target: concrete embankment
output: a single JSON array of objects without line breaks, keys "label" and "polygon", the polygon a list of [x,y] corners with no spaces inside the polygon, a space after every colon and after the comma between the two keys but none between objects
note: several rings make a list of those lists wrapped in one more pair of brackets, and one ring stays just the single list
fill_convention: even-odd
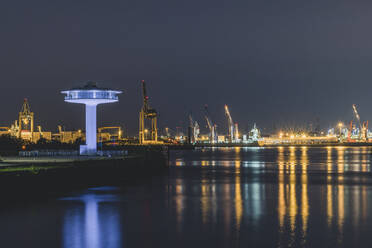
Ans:
[{"label": "concrete embankment", "polygon": [[69,191],[80,187],[84,188],[89,187],[105,185],[119,185],[131,182],[135,183],[150,178],[155,175],[161,173],[166,173],[167,163],[167,157],[161,152],[146,152],[123,157],[114,157],[110,158],[96,157],[91,158],[87,157],[69,158],[46,157],[42,158],[10,158],[3,157],[0,166],[0,195],[12,196],[17,197],[22,193],[22,197],[31,197],[45,193],[52,193]]}]

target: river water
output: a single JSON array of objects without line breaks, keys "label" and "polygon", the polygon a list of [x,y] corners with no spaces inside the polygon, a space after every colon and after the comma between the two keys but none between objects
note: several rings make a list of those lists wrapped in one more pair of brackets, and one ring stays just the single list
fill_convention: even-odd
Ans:
[{"label": "river water", "polygon": [[273,148],[217,148],[199,149],[192,151],[175,151],[171,153],[168,173],[120,187],[112,186],[85,189],[59,196],[6,208],[0,210],[0,247],[62,247],[66,248],[89,247],[93,248],[104,247],[294,247],[372,247],[372,201],[371,148],[365,147],[327,147],[321,148],[299,147],[277,147]]}]

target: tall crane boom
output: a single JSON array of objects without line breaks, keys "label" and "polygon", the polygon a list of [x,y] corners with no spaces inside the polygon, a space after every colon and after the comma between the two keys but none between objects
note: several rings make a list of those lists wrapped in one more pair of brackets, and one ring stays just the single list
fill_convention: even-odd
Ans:
[{"label": "tall crane boom", "polygon": [[205,117],[208,127],[210,131],[210,141],[211,143],[215,143],[217,141],[216,126],[217,125],[214,125],[209,116],[208,107],[209,106],[205,105]]},{"label": "tall crane boom", "polygon": [[357,119],[359,127],[359,137],[361,140],[365,140],[367,139],[368,127],[368,121],[363,123],[362,124],[361,119],[357,110],[357,108],[355,104],[352,105],[352,106],[355,117]]},{"label": "tall crane boom", "polygon": [[233,121],[229,111],[229,109],[227,105],[223,106],[225,107],[225,113],[228,118],[229,123],[232,124],[233,124]]},{"label": "tall crane boom", "polygon": [[208,128],[211,130],[213,126],[211,120],[207,117],[209,116],[205,116],[205,117],[207,124]]},{"label": "tall crane boom", "polygon": [[205,114],[205,118],[209,129],[211,129],[211,128],[213,125],[209,117],[208,106],[206,105],[204,106]]},{"label": "tall crane boom", "polygon": [[194,121],[192,116],[190,112],[189,117],[189,124],[190,128],[193,128],[194,126]]},{"label": "tall crane boom", "polygon": [[189,120],[188,135],[188,142],[193,144],[194,142],[195,144],[194,126],[194,122],[191,112],[189,115]]},{"label": "tall crane boom", "polygon": [[191,143],[195,143],[197,142],[200,131],[200,129],[197,121],[194,121],[194,120],[191,113],[189,115],[189,135],[190,141]]},{"label": "tall crane boom", "polygon": [[360,116],[359,115],[355,104],[352,105],[352,106],[354,114],[358,122],[360,129],[362,127],[361,124]]},{"label": "tall crane boom", "polygon": [[229,109],[227,105],[224,106],[225,110],[225,113],[227,117],[228,121],[228,129],[230,142],[233,142],[231,141],[235,140],[234,133],[234,123],[232,119],[231,115],[229,111]]},{"label": "tall crane boom", "polygon": [[358,113],[357,109],[355,104],[352,105],[352,106],[355,117],[356,118],[358,122],[360,132],[359,130],[359,135],[361,138],[363,130],[359,114]]},{"label": "tall crane boom", "polygon": [[194,142],[198,142],[197,141],[199,137],[200,131],[199,125],[197,121],[195,121],[193,130]]},{"label": "tall crane boom", "polygon": [[143,106],[145,110],[148,110],[149,106],[148,105],[148,100],[149,98],[147,94],[146,88],[146,84],[144,80],[141,81],[142,85],[143,101]]}]

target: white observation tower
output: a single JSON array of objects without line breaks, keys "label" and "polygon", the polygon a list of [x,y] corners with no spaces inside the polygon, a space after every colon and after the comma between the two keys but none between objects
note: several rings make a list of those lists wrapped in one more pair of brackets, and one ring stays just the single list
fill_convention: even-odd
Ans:
[{"label": "white observation tower", "polygon": [[65,99],[66,102],[73,103],[85,104],[86,108],[86,145],[80,145],[80,155],[97,155],[97,134],[96,111],[97,105],[100,104],[118,102],[118,97],[117,95],[122,93],[122,91],[115,90],[104,88],[98,88],[96,82],[88,81],[85,86],[78,88],[74,88],[70,90],[65,90],[60,93],[66,94]]}]

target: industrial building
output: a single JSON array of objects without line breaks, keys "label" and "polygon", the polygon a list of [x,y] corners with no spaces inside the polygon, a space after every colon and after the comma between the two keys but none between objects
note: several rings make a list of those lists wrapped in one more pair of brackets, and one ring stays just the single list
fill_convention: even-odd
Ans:
[{"label": "industrial building", "polygon": [[201,122],[196,121],[190,113],[186,132],[182,131],[182,127],[176,127],[177,132],[168,127],[164,128],[166,134],[158,136],[158,111],[150,106],[145,81],[141,80],[143,106],[139,114],[139,136],[128,139],[124,140],[122,127],[118,126],[97,127],[96,120],[96,109],[98,104],[117,102],[120,91],[104,88],[98,88],[95,82],[88,82],[85,86],[63,91],[66,102],[84,104],[86,108],[86,122],[85,129],[73,130],[66,130],[62,125],[58,125],[57,132],[46,131],[39,125],[35,124],[35,115],[30,106],[28,99],[24,99],[21,109],[18,113],[18,118],[9,126],[0,126],[0,135],[9,135],[35,144],[41,139],[48,141],[57,141],[63,143],[87,143],[81,146],[81,154],[96,154],[97,148],[97,143],[109,145],[120,145],[125,143],[146,145],[163,144],[178,144],[183,143],[216,145],[220,144],[231,146],[235,144],[242,145],[256,144],[263,145],[300,144],[357,143],[372,143],[372,133],[368,128],[368,120],[362,120],[356,104],[353,104],[351,109],[352,117],[348,122],[339,122],[326,132],[314,132],[305,129],[295,131],[291,128],[261,138],[261,133],[255,123],[250,131],[239,132],[238,123],[234,122],[228,105],[224,105],[224,111],[227,122],[227,127],[224,132],[220,126],[217,134],[217,125],[212,119],[206,104],[204,108],[205,129],[203,133]]},{"label": "industrial building", "polygon": [[[21,110],[18,114],[18,119],[14,121],[10,127],[6,126],[0,127],[0,135],[8,135],[19,138],[28,142],[37,143],[41,138],[47,141],[57,141],[63,143],[73,143],[79,140],[81,141],[85,141],[85,131],[80,129],[78,130],[65,130],[62,125],[58,125],[58,132],[54,133],[50,131],[44,131],[41,126],[34,127],[35,119],[35,115],[32,111],[28,100],[24,98],[23,106],[22,104]],[[97,139],[98,142],[107,143],[111,142],[116,144],[122,140],[123,132],[121,126],[115,126],[113,127],[102,127],[98,128]]]},{"label": "industrial building", "polygon": [[34,112],[32,112],[29,104],[28,99],[25,98],[20,112],[18,114],[18,120],[15,120],[13,124],[9,127],[0,127],[0,135],[5,135],[5,134],[35,143],[42,138],[48,140],[52,140],[52,133],[47,131],[42,131],[41,126],[37,126],[37,130],[35,132],[34,121]]}]

